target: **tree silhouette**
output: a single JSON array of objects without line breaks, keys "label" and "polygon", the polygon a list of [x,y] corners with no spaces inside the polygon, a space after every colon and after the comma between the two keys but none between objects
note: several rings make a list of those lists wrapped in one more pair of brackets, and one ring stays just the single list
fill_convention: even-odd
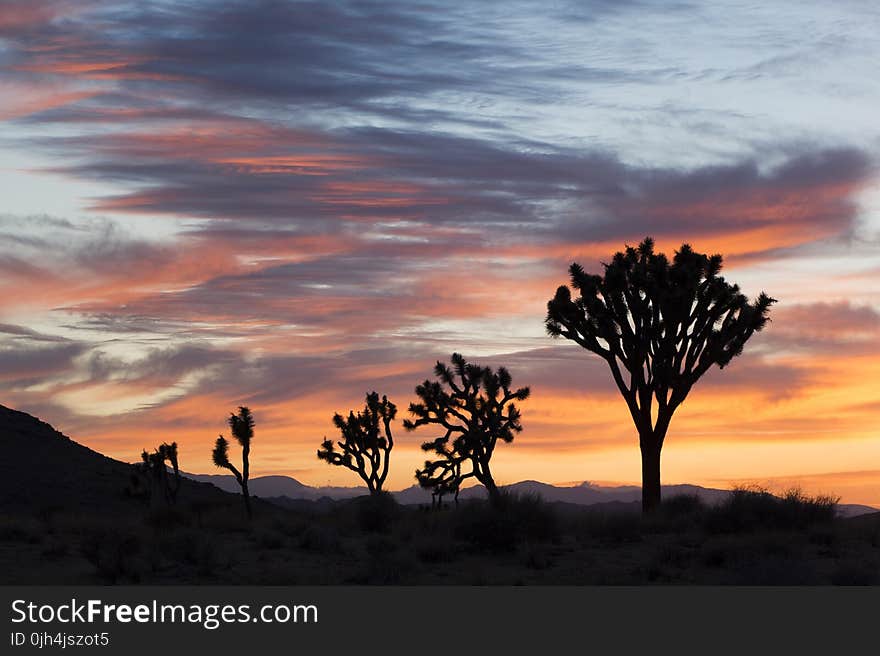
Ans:
[{"label": "tree silhouette", "polygon": [[642,460],[642,511],[649,512],[660,503],[660,453],[674,412],[684,401],[694,384],[713,364],[722,368],[742,352],[745,342],[766,324],[773,299],[762,292],[752,304],[737,288],[720,276],[723,256],[699,254],[683,243],[670,264],[665,255],[654,252],[653,240],[647,237],[637,248],[629,247],[615,254],[601,276],[589,274],[576,262],[570,266],[571,285],[581,295],[575,300],[569,287],[561,285],[548,305],[546,328],[550,336],[566,338],[605,359],[638,431]]},{"label": "tree silhouette", "polygon": [[252,518],[252,511],[248,489],[249,469],[249,454],[254,431],[254,420],[248,407],[240,406],[238,414],[231,414],[228,420],[232,435],[242,447],[242,468],[240,472],[230,461],[228,455],[229,442],[221,435],[216,440],[212,455],[213,462],[217,467],[228,469],[234,476],[241,488],[245,507],[248,518]]},{"label": "tree silhouette", "polygon": [[[442,498],[448,494],[453,494],[455,505],[458,506],[458,499],[460,491],[462,458],[458,456],[448,448],[443,447],[442,459],[432,461],[426,460],[423,469],[416,471],[416,478],[421,487],[431,489],[432,507],[442,508]],[[435,450],[431,441],[431,450]]]},{"label": "tree silhouette", "polygon": [[356,414],[351,410],[347,418],[337,413],[333,418],[333,422],[340,432],[342,439],[335,444],[332,440],[325,438],[316,456],[332,465],[343,466],[357,473],[366,484],[372,495],[380,495],[389,469],[390,453],[394,445],[390,423],[395,419],[397,407],[384,396],[380,400],[378,394],[374,391],[367,394],[364,409]]},{"label": "tree silhouette", "polygon": [[[173,441],[171,444],[163,443],[150,454],[145,448],[141,455],[142,460],[141,470],[147,474],[150,486],[150,502],[151,510],[155,512],[175,503],[180,485],[180,477],[178,463],[177,444]],[[170,464],[172,468],[173,476],[169,479],[166,462]]]},{"label": "tree silhouette", "polygon": [[[440,382],[425,381],[416,387],[416,393],[422,402],[409,404],[409,412],[416,418],[404,420],[404,426],[408,431],[427,424],[436,424],[445,430],[444,434],[422,445],[423,450],[436,453],[440,457],[434,461],[427,461],[424,468],[416,471],[416,477],[422,487],[431,487],[440,495],[451,492],[457,494],[463,480],[473,477],[486,487],[492,506],[499,507],[502,499],[490,469],[490,461],[498,440],[511,443],[516,433],[521,432],[520,411],[513,402],[527,399],[530,392],[528,387],[511,390],[511,374],[501,366],[497,371],[466,362],[462,355],[454,353],[451,368],[438,361],[434,371]],[[470,463],[470,470],[463,473],[462,466]]]}]

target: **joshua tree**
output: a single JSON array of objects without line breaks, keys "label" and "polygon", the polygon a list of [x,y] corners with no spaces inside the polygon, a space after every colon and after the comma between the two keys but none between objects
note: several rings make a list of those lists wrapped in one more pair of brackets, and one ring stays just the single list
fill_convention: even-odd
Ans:
[{"label": "joshua tree", "polygon": [[240,472],[229,460],[228,453],[229,444],[221,434],[216,440],[212,455],[213,462],[217,467],[228,469],[234,476],[241,488],[245,507],[248,518],[252,518],[251,504],[248,490],[249,468],[249,454],[254,431],[254,421],[249,408],[241,406],[237,414],[231,414],[228,421],[233,436],[242,447],[242,468]]},{"label": "joshua tree", "polygon": [[610,264],[604,264],[603,276],[587,274],[577,262],[570,266],[571,285],[580,295],[575,300],[568,286],[560,286],[549,304],[545,327],[551,336],[567,338],[604,359],[629,410],[639,436],[642,461],[642,511],[648,512],[660,504],[660,454],[673,414],[684,401],[694,384],[713,364],[722,368],[742,352],[745,342],[766,324],[773,299],[762,292],[753,303],[721,276],[722,256],[699,254],[683,243],[670,263],[664,254],[655,253],[652,239],[646,238],[637,248],[629,247],[615,254]]},{"label": "joshua tree", "polygon": [[[520,412],[513,402],[527,399],[530,392],[528,387],[511,390],[511,375],[503,366],[494,372],[491,368],[467,363],[459,353],[452,355],[452,368],[438,361],[434,371],[440,382],[427,380],[415,388],[421,403],[410,403],[409,410],[416,420],[404,420],[404,426],[408,431],[427,424],[437,424],[444,430],[444,434],[422,445],[422,449],[440,455],[439,460],[426,462],[425,468],[416,472],[416,478],[423,487],[433,487],[436,493],[458,492],[463,480],[473,477],[486,487],[492,506],[499,507],[502,499],[490,469],[490,461],[498,440],[511,443],[515,434],[521,431]],[[470,463],[470,471],[462,472],[462,466]]]},{"label": "joshua tree", "polygon": [[[156,511],[175,503],[180,485],[180,477],[178,464],[177,443],[173,442],[170,444],[164,443],[155,449],[153,453],[143,450],[141,468],[148,476],[150,483],[151,510]],[[166,462],[171,464],[173,476],[169,482]]]},{"label": "joshua tree", "polygon": [[380,399],[376,391],[366,394],[366,401],[364,409],[356,414],[351,410],[347,418],[337,413],[333,418],[333,422],[340,432],[342,439],[335,443],[326,437],[317,453],[317,457],[332,465],[343,466],[355,472],[363,479],[372,495],[380,495],[389,469],[390,453],[394,445],[391,424],[396,415],[397,407],[384,396]]},{"label": "joshua tree", "polygon": [[442,508],[442,498],[448,494],[453,494],[455,505],[458,506],[458,499],[460,491],[462,459],[444,446],[442,455],[443,459],[434,461],[426,460],[423,469],[416,471],[416,477],[421,487],[431,489],[432,507]]}]

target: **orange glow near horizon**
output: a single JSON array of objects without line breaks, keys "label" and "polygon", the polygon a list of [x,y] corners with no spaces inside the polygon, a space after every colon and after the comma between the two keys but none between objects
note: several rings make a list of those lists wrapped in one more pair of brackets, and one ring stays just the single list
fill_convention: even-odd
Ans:
[{"label": "orange glow near horizon", "polygon": [[[871,383],[856,375],[849,384],[838,384],[833,396],[822,393],[835,371],[829,373],[789,398],[770,402],[759,393],[742,390],[723,391],[697,385],[674,419],[663,455],[663,483],[691,483],[724,488],[747,482],[778,488],[785,482],[811,493],[826,493],[841,496],[844,502],[880,506],[880,480],[866,475],[855,484],[846,477],[872,462],[880,462],[880,443],[866,423],[875,413],[849,409],[872,395]],[[504,484],[529,479],[553,482],[596,480],[638,483],[640,472],[637,438],[621,397],[609,385],[603,394],[568,393],[535,387],[532,398],[522,404],[525,430],[511,445],[500,444],[493,461],[496,479]],[[362,407],[362,396],[341,400],[332,392],[307,394],[295,400],[251,407],[258,421],[252,459],[253,476],[287,474],[309,485],[355,485],[360,482],[351,472],[321,464],[313,454],[324,436],[333,437],[332,414]],[[225,417],[239,402],[230,398],[185,395],[157,410],[138,411],[128,420],[110,422],[108,428],[70,437],[113,457],[134,462],[141,449],[172,438],[180,444],[181,466],[188,472],[211,473],[210,447],[217,434],[226,432]],[[393,461],[388,487],[396,490],[413,484],[413,471],[425,460],[419,444],[433,436],[426,428],[409,435],[400,425],[413,394],[390,397],[399,406]],[[404,374],[415,383],[428,375],[427,363],[400,363],[382,375]],[[370,369],[352,373],[365,390],[372,389]],[[876,359],[858,363],[860,374],[880,366]],[[572,347],[572,357],[587,357]],[[135,392],[116,387],[119,395]],[[809,420],[808,412],[823,420]]]}]

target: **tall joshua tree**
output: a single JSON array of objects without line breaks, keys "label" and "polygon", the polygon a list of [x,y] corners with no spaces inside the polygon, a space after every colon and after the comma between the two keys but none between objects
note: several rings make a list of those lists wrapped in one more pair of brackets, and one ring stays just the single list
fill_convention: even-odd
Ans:
[{"label": "tall joshua tree", "polygon": [[753,303],[721,276],[722,256],[697,253],[684,243],[670,261],[663,254],[655,253],[653,240],[647,237],[637,248],[629,247],[613,256],[601,275],[587,274],[577,262],[570,266],[571,285],[580,295],[573,299],[571,288],[561,285],[548,305],[546,328],[552,337],[564,337],[604,359],[625,401],[638,433],[642,460],[642,511],[649,512],[661,503],[660,454],[673,415],[695,384],[713,365],[723,368],[742,351],[747,340],[766,325],[774,299],[762,292]]},{"label": "tall joshua tree", "polygon": [[502,366],[497,371],[466,362],[462,355],[454,353],[451,367],[437,361],[434,371],[440,382],[425,381],[416,387],[416,393],[422,402],[409,404],[409,412],[416,418],[404,420],[404,426],[408,431],[424,425],[435,424],[445,431],[442,435],[422,445],[423,450],[436,453],[440,457],[434,461],[427,461],[424,468],[416,471],[416,478],[423,487],[430,487],[440,494],[451,492],[457,494],[463,480],[473,477],[486,487],[492,506],[499,507],[502,499],[490,469],[490,461],[498,441],[511,442],[522,429],[520,412],[514,402],[527,399],[530,393],[529,387],[511,390],[511,374]]},{"label": "tall joshua tree", "polygon": [[390,453],[394,445],[391,422],[396,418],[397,407],[384,396],[380,400],[378,394],[374,391],[367,394],[364,410],[357,413],[350,411],[347,418],[337,413],[333,418],[333,423],[339,429],[342,439],[336,442],[325,438],[316,456],[332,465],[345,467],[357,473],[366,484],[372,495],[380,495],[389,469]]},{"label": "tall joshua tree", "polygon": [[254,433],[254,420],[249,408],[241,406],[237,414],[229,415],[228,422],[232,435],[242,447],[242,468],[240,472],[230,461],[228,455],[229,443],[221,434],[216,440],[212,455],[213,462],[217,467],[228,469],[234,476],[241,488],[245,507],[248,518],[252,518],[252,511],[248,489],[249,469],[249,458],[251,443]]},{"label": "tall joshua tree", "polygon": [[[152,510],[156,511],[169,505],[175,503],[180,484],[180,476],[179,472],[177,446],[176,441],[169,444],[163,443],[151,453],[144,449],[141,455],[142,459],[141,468],[149,477],[150,485],[150,505]],[[171,464],[173,476],[169,482],[167,463]]]}]

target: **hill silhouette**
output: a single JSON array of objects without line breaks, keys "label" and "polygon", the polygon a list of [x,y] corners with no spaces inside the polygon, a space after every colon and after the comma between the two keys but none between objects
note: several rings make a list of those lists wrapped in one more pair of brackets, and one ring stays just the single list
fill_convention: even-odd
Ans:
[{"label": "hill silhouette", "polygon": [[[42,511],[71,510],[114,513],[130,511],[141,502],[125,493],[135,469],[134,465],[113,459],[77,443],[48,424],[28,414],[0,405],[0,449],[4,455],[0,462],[0,512],[7,514],[31,514]],[[180,498],[189,502],[224,501],[230,496],[212,485],[184,479],[181,483]]]},{"label": "hill silhouette", "polygon": [[[317,500],[323,498],[330,498],[336,500],[358,497],[369,493],[366,487],[343,487],[331,486],[315,487],[304,484],[293,477],[280,475],[254,477],[250,479],[249,486],[252,494],[258,497],[285,497],[295,500]],[[206,474],[195,474],[182,472],[182,476],[198,482],[209,483],[227,492],[235,492],[239,489],[234,476],[228,475]],[[427,494],[428,502],[431,496]]]}]

